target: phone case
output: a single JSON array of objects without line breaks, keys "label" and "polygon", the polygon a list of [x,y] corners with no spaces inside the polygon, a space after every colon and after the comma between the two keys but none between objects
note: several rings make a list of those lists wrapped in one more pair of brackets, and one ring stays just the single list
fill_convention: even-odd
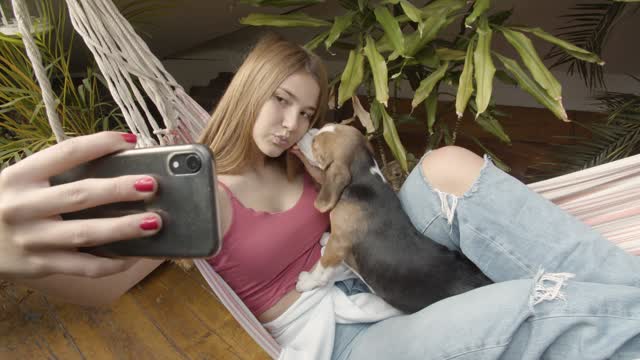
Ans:
[{"label": "phone case", "polygon": [[[206,257],[214,255],[220,247],[216,201],[215,167],[212,154],[208,147],[198,144],[189,144],[128,150],[101,158],[80,166],[50,179],[52,186],[87,178],[107,178],[125,175],[152,175],[158,183],[158,190],[154,198],[149,201],[123,202],[104,205],[72,213],[62,214],[63,219],[109,218],[147,211],[154,211],[161,216],[163,223],[162,229],[154,236],[117,242],[81,250],[101,255],[108,256],[175,257],[181,258]],[[201,167],[197,172],[188,174],[177,174],[171,168],[170,160],[176,155],[183,157],[187,154],[196,154],[201,160]]]}]

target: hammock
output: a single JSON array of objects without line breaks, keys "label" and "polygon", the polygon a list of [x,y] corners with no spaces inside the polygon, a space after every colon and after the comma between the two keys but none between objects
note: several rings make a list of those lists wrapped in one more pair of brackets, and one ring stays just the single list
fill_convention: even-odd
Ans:
[{"label": "hammock", "polygon": [[[94,56],[106,81],[113,97],[121,109],[130,130],[138,136],[140,146],[146,146],[194,142],[209,119],[209,114],[193,100],[166,70],[110,0],[66,0],[73,26],[83,39]],[[640,255],[640,155],[528,185],[532,189],[591,226],[618,246],[634,255]],[[205,260],[195,260],[196,266],[223,304],[256,342],[273,358],[277,358],[281,348],[233,291]],[[22,0],[12,0],[13,8],[26,49],[41,88],[49,122],[58,141],[64,140],[65,136],[55,110],[55,99],[41,61],[40,55],[31,36],[31,24],[27,9]],[[139,86],[155,105],[160,113],[165,127],[161,128],[147,108]]]}]

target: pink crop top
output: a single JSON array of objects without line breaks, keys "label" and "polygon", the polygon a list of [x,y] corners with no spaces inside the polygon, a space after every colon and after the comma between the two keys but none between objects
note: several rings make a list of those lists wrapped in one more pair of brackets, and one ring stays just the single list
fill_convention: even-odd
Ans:
[{"label": "pink crop top", "polygon": [[278,302],[281,298],[295,287],[299,272],[310,270],[320,258],[320,248],[319,240],[324,232],[328,231],[329,221],[329,214],[322,214],[315,209],[314,204],[317,193],[310,177],[305,173],[303,183],[303,192],[297,203],[291,208],[282,212],[272,213],[245,208],[224,184],[220,183],[229,195],[232,206],[232,221],[223,239],[222,248],[216,257],[208,259],[209,264],[220,274],[246,305],[254,315],[258,316]]}]

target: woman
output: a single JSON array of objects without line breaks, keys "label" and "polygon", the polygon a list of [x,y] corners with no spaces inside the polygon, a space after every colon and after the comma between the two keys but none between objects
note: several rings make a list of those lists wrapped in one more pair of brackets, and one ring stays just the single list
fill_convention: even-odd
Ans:
[{"label": "woman", "polygon": [[[489,161],[459,147],[446,147],[426,154],[409,176],[398,195],[417,230],[448,247],[459,249],[497,283],[439,302],[416,313],[369,324],[337,325],[332,359],[396,358],[401,359],[528,359],[549,358],[568,359],[640,357],[640,262],[498,169]],[[304,159],[294,145],[324,113],[327,96],[326,73],[318,58],[298,46],[275,37],[267,37],[256,45],[236,74],[200,140],[214,151],[219,173],[219,208],[224,239],[222,251],[209,262],[229,283],[263,324],[277,319],[301,297],[294,287],[299,271],[308,271],[319,258],[318,238],[328,227],[328,217],[312,208],[316,192],[309,175],[287,171],[286,150]],[[0,237],[2,274],[17,277],[56,275],[23,281],[28,285],[71,302],[88,304],[105,303],[118,297],[159,265],[160,261],[140,259],[126,261],[98,258],[72,251],[75,247],[150,235],[162,226],[153,213],[106,220],[61,221],[56,214],[107,202],[139,200],[153,195],[157,187],[152,178],[131,176],[102,180],[88,180],[51,188],[45,179],[70,167],[111,152],[131,147],[132,136],[103,133],[70,140],[34,155],[0,173]],[[350,295],[367,290],[360,281],[348,280],[335,285]],[[305,162],[309,174],[316,179],[319,171]],[[143,230],[140,223],[155,223],[155,229]],[[549,273],[566,272],[575,275],[539,273],[540,267]],[[77,285],[72,289],[63,286],[71,280]]]}]

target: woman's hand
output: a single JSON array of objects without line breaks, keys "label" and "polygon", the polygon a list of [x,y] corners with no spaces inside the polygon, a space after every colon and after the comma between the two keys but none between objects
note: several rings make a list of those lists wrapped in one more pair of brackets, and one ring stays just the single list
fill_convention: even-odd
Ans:
[{"label": "woman's hand", "polygon": [[304,165],[306,170],[318,184],[323,184],[324,180],[324,171],[320,168],[311,164],[306,157],[301,151],[298,146],[299,145],[295,145],[288,150],[301,160]]},{"label": "woman's hand", "polygon": [[[116,151],[134,148],[136,135],[113,132],[102,132],[97,134],[73,138],[34,154],[0,172],[0,277],[11,278],[41,277],[56,273],[94,277],[106,276],[126,270],[135,260],[104,258],[76,251],[78,247],[93,246],[111,242],[152,235],[161,229],[161,219],[157,214],[150,212],[116,218],[61,221],[60,214],[114,202],[143,200],[151,198],[157,189],[157,184],[151,176],[127,176],[105,179],[88,179],[51,187],[48,179],[73,167]],[[158,226],[152,229],[154,220]]]}]

